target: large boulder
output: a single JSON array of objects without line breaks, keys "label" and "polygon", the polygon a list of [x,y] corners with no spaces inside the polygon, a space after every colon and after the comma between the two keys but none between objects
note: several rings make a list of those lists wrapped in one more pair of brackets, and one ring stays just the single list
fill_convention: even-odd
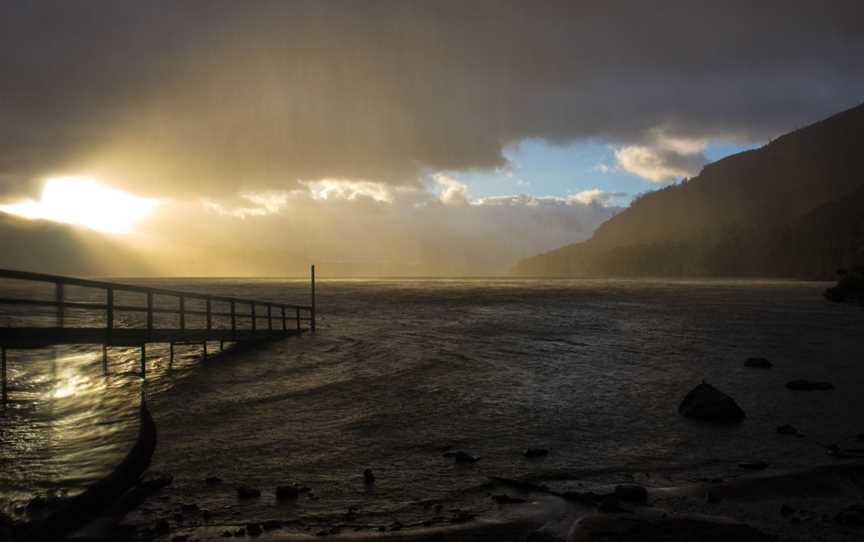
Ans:
[{"label": "large boulder", "polygon": [[731,423],[738,422],[745,418],[745,413],[733,399],[710,384],[702,382],[687,394],[679,406],[678,410],[681,415],[691,418],[718,423]]}]

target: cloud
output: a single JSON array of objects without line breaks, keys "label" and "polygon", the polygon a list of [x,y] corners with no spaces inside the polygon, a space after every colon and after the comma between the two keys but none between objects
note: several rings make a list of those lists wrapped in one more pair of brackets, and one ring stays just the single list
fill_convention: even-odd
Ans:
[{"label": "cloud", "polygon": [[659,126],[683,139],[761,141],[859,102],[864,79],[860,64],[864,41],[859,25],[864,7],[859,0],[836,0],[829,9],[808,0],[704,2],[672,0],[659,10],[651,3],[477,0],[342,2],[92,1],[84,8],[74,3],[13,0],[0,3],[0,189],[8,194],[33,191],[33,181],[50,174],[90,174],[142,195],[222,198],[240,193],[298,189],[301,183],[332,179],[381,182],[393,186],[419,186],[430,172],[508,168],[503,148],[536,137],[556,144],[598,138],[622,148],[623,163],[651,179],[693,171],[699,155],[650,145],[650,136]]},{"label": "cloud", "polygon": [[[416,274],[502,274],[519,258],[588,238],[596,227],[616,213],[618,208],[601,204],[610,202],[604,193],[596,193],[587,204],[576,194],[566,197],[542,197],[518,195],[471,199],[463,184],[449,177],[444,177],[445,187],[441,192],[441,177],[435,176],[427,187],[408,188],[376,183],[381,194],[387,195],[377,199],[353,195],[349,181],[341,181],[343,187],[329,191],[326,198],[321,197],[312,182],[291,191],[246,194],[241,197],[210,200],[165,211],[150,227],[153,237],[172,239],[171,252],[192,254],[201,247],[220,246],[223,257],[235,253],[241,256],[217,266],[202,269],[191,264],[184,269],[186,273],[225,274],[250,272],[259,274],[268,271],[269,246],[282,253],[280,265],[297,265],[299,270],[307,263],[351,265],[356,269],[373,269],[375,273],[388,273],[408,266]],[[177,227],[175,216],[191,217],[183,228]],[[225,247],[239,239],[243,246]],[[447,188],[456,191],[446,197]]]},{"label": "cloud", "polygon": [[619,168],[654,182],[663,182],[682,177],[696,175],[708,161],[704,153],[707,142],[703,140],[668,136],[660,130],[653,130],[650,137],[650,143],[643,145],[630,145],[619,148],[614,152]]},{"label": "cloud", "polygon": [[467,194],[468,189],[467,185],[443,174],[437,174],[432,177],[436,183],[442,187],[440,198],[441,202],[449,206],[464,206],[469,205]]},{"label": "cloud", "polygon": [[607,206],[614,200],[626,197],[626,194],[619,192],[612,193],[600,190],[599,188],[592,189],[581,191],[568,196],[568,200],[576,201],[583,204],[588,205],[595,203],[602,205]]},{"label": "cloud", "polygon": [[605,163],[599,163],[592,167],[590,170],[602,174],[608,174],[616,170],[616,166],[611,166]]}]

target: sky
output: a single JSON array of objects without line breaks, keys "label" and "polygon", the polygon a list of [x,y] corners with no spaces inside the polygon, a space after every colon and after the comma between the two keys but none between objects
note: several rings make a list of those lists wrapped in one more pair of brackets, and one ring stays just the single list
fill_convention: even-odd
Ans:
[{"label": "sky", "polygon": [[[864,84],[861,1],[663,1],[396,1],[92,1],[84,3],[8,0],[0,8],[0,212],[77,224],[122,236],[154,260],[164,274],[271,273],[316,261],[382,271],[407,266],[421,274],[503,273],[516,259],[584,239],[637,195],[698,174],[706,163],[762,144],[779,135],[860,103]],[[278,253],[283,264],[241,253]],[[105,190],[140,199],[115,203]],[[91,218],[114,209],[113,223]],[[39,202],[51,178],[53,200]],[[219,265],[208,263],[214,252],[221,252]]]}]

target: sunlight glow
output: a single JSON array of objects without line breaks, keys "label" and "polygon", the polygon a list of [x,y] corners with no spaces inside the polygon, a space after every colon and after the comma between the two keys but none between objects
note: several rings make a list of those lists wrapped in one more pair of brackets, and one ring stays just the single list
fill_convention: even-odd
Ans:
[{"label": "sunlight glow", "polygon": [[27,200],[12,204],[0,205],[0,211],[31,219],[42,219],[82,226],[107,233],[124,234],[130,232],[133,224],[147,217],[158,204],[158,200],[139,197],[104,185],[91,178],[83,177],[58,177],[47,179],[39,201]]}]

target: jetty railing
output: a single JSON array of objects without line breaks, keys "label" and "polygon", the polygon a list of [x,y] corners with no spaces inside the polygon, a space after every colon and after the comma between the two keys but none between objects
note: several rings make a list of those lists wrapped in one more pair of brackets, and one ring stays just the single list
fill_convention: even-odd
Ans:
[{"label": "jetty railing", "polygon": [[[107,346],[141,346],[143,375],[145,368],[145,343],[169,343],[173,345],[179,343],[203,343],[206,355],[206,341],[234,342],[302,333],[305,323],[311,331],[315,331],[314,270],[313,266],[312,305],[298,305],[152,287],[13,270],[0,270],[0,279],[46,284],[53,288],[53,297],[39,299],[32,295],[0,297],[0,306],[47,309],[54,313],[54,326],[28,326],[18,320],[27,319],[26,314],[0,327],[2,398],[5,404],[7,393],[6,348],[34,348],[56,344],[103,344],[103,362]],[[68,326],[67,315],[72,310],[102,316],[102,326]],[[73,300],[67,297],[67,287],[79,287],[103,292],[104,302]],[[117,313],[136,313],[143,316],[143,327],[129,327],[117,320]],[[117,303],[116,293],[144,294],[143,304]],[[166,315],[177,321],[176,327],[159,326],[157,318]],[[154,301],[158,298],[175,298],[177,307],[167,307]],[[189,326],[192,317],[203,319],[203,327]],[[189,307],[191,300],[204,307]]]}]

